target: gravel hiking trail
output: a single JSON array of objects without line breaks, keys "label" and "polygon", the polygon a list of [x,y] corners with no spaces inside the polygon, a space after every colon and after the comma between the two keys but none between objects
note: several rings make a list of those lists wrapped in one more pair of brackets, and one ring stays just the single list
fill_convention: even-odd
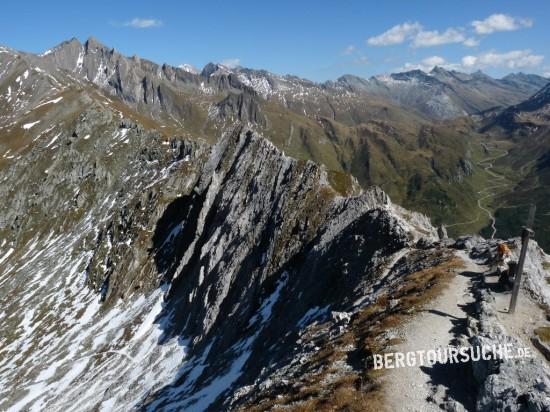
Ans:
[{"label": "gravel hiking trail", "polygon": [[[510,292],[497,291],[498,276],[494,275],[491,267],[479,264],[472,260],[465,251],[457,251],[456,255],[464,262],[463,268],[458,269],[448,285],[443,291],[440,296],[431,302],[409,322],[399,328],[394,332],[403,342],[389,348],[388,352],[404,352],[435,349],[452,345],[469,345],[464,338],[467,324],[467,316],[474,314],[475,300],[471,292],[473,279],[483,276],[488,290],[493,289],[494,305],[499,323],[503,326],[509,336],[513,336],[519,339],[525,347],[531,348],[532,353],[543,362],[547,362],[530,341],[534,330],[538,327],[547,324],[544,310],[531,298],[526,290],[521,287],[515,314],[511,316],[508,312]],[[384,382],[387,410],[391,411],[416,412],[449,410],[458,411],[466,410],[471,411],[475,410],[476,383],[472,379],[470,364],[437,364],[433,366],[421,366],[387,369]]]},{"label": "gravel hiking trail", "polygon": [[[428,304],[425,309],[395,332],[403,341],[388,350],[392,352],[404,352],[442,348],[458,344],[457,339],[466,332],[467,316],[473,308],[474,299],[470,292],[471,281],[472,277],[484,272],[487,268],[477,264],[469,258],[465,252],[459,251],[455,253],[464,263],[464,267],[457,270],[456,274],[440,296]],[[442,411],[440,404],[450,406],[454,402],[460,403],[469,411],[474,403],[472,386],[476,384],[470,379],[469,364],[436,364],[432,366],[414,366],[387,370],[384,383],[387,408],[390,411]]]}]

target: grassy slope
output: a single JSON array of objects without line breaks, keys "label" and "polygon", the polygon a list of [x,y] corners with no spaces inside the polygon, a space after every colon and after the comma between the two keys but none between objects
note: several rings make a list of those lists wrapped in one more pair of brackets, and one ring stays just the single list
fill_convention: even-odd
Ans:
[{"label": "grassy slope", "polygon": [[[488,185],[491,177],[476,163],[485,156],[480,143],[483,138],[475,133],[472,123],[464,119],[438,124],[431,123],[416,113],[376,99],[369,101],[351,98],[336,100],[331,106],[333,114],[330,119],[322,115],[308,115],[288,109],[275,101],[260,100],[261,113],[269,120],[261,132],[285,153],[299,159],[311,159],[328,167],[331,184],[342,194],[352,194],[354,184],[348,174],[353,174],[362,186],[379,185],[398,203],[408,208],[425,213],[437,224],[442,223],[449,224],[476,221],[452,227],[450,235],[476,232],[488,224],[488,219],[477,207],[477,192]],[[76,90],[67,90],[64,102],[75,101],[82,92],[149,128],[155,129],[164,135],[178,135],[215,142],[223,130],[233,120],[221,121],[208,118],[207,113],[209,105],[221,100],[226,96],[204,96],[191,93],[179,96],[187,115],[179,120],[171,117],[154,121],[142,107],[137,113],[112,96],[107,101],[93,85]],[[22,134],[22,128],[15,128],[2,138],[2,146],[31,144]],[[54,120],[58,114],[48,114],[55,108],[45,107],[29,114],[30,122],[34,117]],[[459,180],[459,162],[465,160],[472,164],[472,174]],[[64,123],[70,123],[80,111],[76,109]],[[311,102],[306,111],[314,112]]]},{"label": "grassy slope", "polygon": [[[499,170],[507,174],[513,184],[510,190],[497,197],[494,203],[495,215],[497,219],[497,236],[502,237],[519,236],[522,226],[526,223],[530,203],[536,204],[537,210],[534,227],[535,231],[535,238],[545,250],[550,250],[550,204],[549,200],[550,186],[550,167],[544,164],[543,157],[545,153],[550,153],[550,131],[549,127],[543,127],[536,134],[528,136],[517,136],[508,140],[511,147],[509,156],[500,160],[497,164]],[[496,131],[494,135],[499,135],[504,132]]]},{"label": "grassy slope", "polygon": [[[466,118],[440,123],[431,123],[409,111],[389,105],[384,108],[378,100],[365,109],[349,108],[349,114],[336,111],[336,120],[318,116],[317,121],[286,109],[273,102],[265,103],[263,108],[270,121],[270,127],[263,133],[289,155],[322,163],[332,170],[353,174],[364,187],[375,184],[381,186],[395,202],[407,208],[427,214],[435,224],[449,224],[449,235],[454,237],[465,234],[479,233],[490,237],[492,231],[488,214],[478,207],[478,202],[497,216],[497,237],[517,236],[526,220],[529,203],[534,202],[538,205],[536,224],[536,238],[544,248],[550,249],[550,208],[547,201],[550,188],[550,170],[537,171],[534,160],[550,150],[547,131],[540,133],[534,141],[512,140],[500,133],[477,133],[477,124]],[[471,166],[471,174],[458,179],[460,160],[467,160]],[[346,108],[332,105],[341,111]],[[493,168],[485,170],[492,162]],[[488,159],[500,157],[494,161]],[[508,152],[507,156],[499,157]]]},{"label": "grassy slope", "polygon": [[[327,169],[354,174],[362,186],[379,185],[389,194],[394,201],[408,208],[428,214],[437,223],[443,222],[447,224],[472,220],[477,214],[477,192],[489,178],[483,169],[475,164],[483,156],[479,136],[474,133],[471,123],[462,120],[447,124],[430,124],[414,114],[391,106],[385,111],[390,122],[368,119],[356,125],[349,125],[322,117],[317,121],[288,110],[273,102],[267,102],[262,107],[271,122],[263,134],[289,155],[302,159],[310,159],[326,165]],[[472,174],[458,181],[458,166],[461,159],[473,163]],[[456,233],[468,233],[472,230],[477,231],[487,223],[480,218],[478,224],[457,228]]]}]

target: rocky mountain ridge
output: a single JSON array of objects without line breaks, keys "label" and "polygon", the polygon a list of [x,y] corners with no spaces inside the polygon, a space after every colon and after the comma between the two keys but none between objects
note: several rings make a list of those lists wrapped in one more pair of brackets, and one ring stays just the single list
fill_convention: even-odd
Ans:
[{"label": "rocky mountain ridge", "polygon": [[403,73],[396,73],[384,76],[374,76],[367,81],[353,76],[343,76],[335,84],[342,84],[353,90],[360,90],[364,92],[383,97],[407,107],[413,107],[431,118],[444,119],[474,114],[498,107],[505,108],[515,102],[519,102],[533,94],[548,83],[548,79],[535,75],[526,75],[522,73],[512,74],[500,79],[494,79],[480,72],[469,74],[444,69],[437,66],[428,73],[420,70],[414,70]]},{"label": "rocky mountain ridge", "polygon": [[[435,235],[427,219],[393,206],[386,195],[377,188],[350,198],[341,197],[328,183],[327,172],[311,162],[300,162],[282,155],[274,146],[251,131],[237,126],[213,147],[176,139],[168,139],[127,119],[118,120],[117,113],[99,105],[79,116],[72,132],[46,137],[3,173],[2,188],[19,208],[2,208],[2,302],[2,330],[14,331],[1,337],[2,408],[73,409],[72,397],[79,392],[79,409],[141,408],[162,411],[184,406],[190,410],[225,407],[223,394],[275,372],[261,371],[254,365],[285,365],[292,350],[301,351],[297,331],[330,311],[347,307],[369,295],[384,264],[391,256],[421,238]],[[108,368],[111,378],[97,381],[95,376]],[[242,402],[256,392],[245,392],[231,402]],[[26,182],[24,190],[12,190],[17,183]],[[139,384],[146,375],[148,385]]]},{"label": "rocky mountain ridge", "polygon": [[[436,123],[414,109],[405,110],[384,99],[349,90],[369,81],[347,77],[338,84],[325,85],[259,71],[209,64],[199,73],[122,55],[90,38],[84,45],[74,39],[39,56],[0,48],[0,195],[3,199],[0,215],[0,410],[270,410],[274,408],[363,410],[368,405],[381,409],[380,382],[370,366],[370,357],[391,347],[394,328],[429,304],[461,266],[454,248],[463,248],[475,258],[494,253],[496,242],[470,238],[440,242],[429,218],[392,203],[385,189],[404,203],[414,199],[427,210],[436,206],[455,216],[463,207],[459,199],[478,203],[476,181],[490,174],[483,162],[475,162],[479,142],[471,118]],[[389,82],[447,89],[443,82],[485,84],[504,90],[503,85],[480,74],[468,76],[437,69],[431,74],[412,72],[396,75]],[[481,404],[493,405],[486,395],[495,379],[508,404],[532,395],[543,403],[547,388],[531,381],[516,394],[506,373],[497,377],[479,373]],[[547,257],[538,247],[529,252],[528,269],[534,273],[523,286],[542,304],[548,304]],[[516,75],[505,80],[524,90],[541,79]],[[545,156],[529,154],[538,171],[545,170]],[[534,138],[546,142],[541,128]],[[473,331],[472,340],[487,331]]]},{"label": "rocky mountain ridge", "polygon": [[[12,136],[4,144],[5,155],[0,161],[8,163],[17,157],[29,130],[46,132],[45,124],[71,117],[71,103],[83,93],[95,96],[109,106],[149,127],[215,143],[221,133],[235,122],[247,123],[260,131],[280,149],[299,159],[311,159],[328,167],[331,180],[347,181],[339,178],[341,173],[354,173],[365,188],[371,185],[387,185],[384,189],[402,205],[408,197],[411,205],[419,201],[412,199],[414,192],[427,190],[446,191],[451,181],[461,181],[473,172],[462,133],[442,125],[434,125],[415,111],[405,110],[388,102],[369,95],[353,95],[348,91],[333,88],[335,94],[317,84],[290,77],[281,77],[276,81],[267,73],[241,69],[237,72],[218,65],[207,65],[199,75],[165,65],[161,66],[136,57],[128,58],[92,39],[83,44],[74,39],[39,56],[10,50],[0,54],[0,66],[3,73],[0,86],[0,126]],[[278,97],[263,97],[260,84],[273,84]],[[438,214],[452,215],[449,211],[439,210]],[[347,184],[339,188],[346,192]],[[443,150],[450,145],[454,150]],[[10,142],[22,143],[19,147]]]},{"label": "rocky mountain ridge", "polygon": [[468,74],[436,67],[428,73],[418,70],[364,79],[350,75],[342,76],[338,80],[317,83],[290,75],[282,76],[265,71],[242,68],[229,68],[220,64],[207,64],[200,72],[188,65],[177,67],[158,65],[135,56],[128,58],[91,37],[83,44],[74,38],[34,58],[34,62],[47,68],[61,68],[83,77],[134,106],[144,104],[150,114],[159,115],[159,103],[173,116],[184,115],[177,111],[177,95],[182,93],[199,92],[208,95],[225,91],[242,92],[260,96],[264,99],[274,99],[293,110],[302,111],[313,103],[318,106],[323,104],[322,100],[334,100],[334,106],[342,99],[349,98],[349,93],[356,97],[378,97],[403,107],[415,110],[430,118],[445,119],[476,113],[499,106],[506,107],[526,99],[547,84],[549,80],[539,76],[520,73],[509,75],[501,79],[494,79],[480,72]]},{"label": "rocky mountain ridge", "polygon": [[[37,56],[4,48],[0,54],[0,126],[11,135],[31,135],[25,127],[46,132],[35,113],[57,107],[63,110],[71,108],[58,104],[68,102],[83,90],[109,100],[121,113],[130,108],[134,119],[147,126],[214,143],[225,129],[235,122],[248,124],[260,131],[281,150],[294,157],[323,164],[331,171],[330,178],[337,181],[341,173],[352,173],[364,188],[378,184],[398,203],[411,209],[428,213],[435,223],[444,223],[456,229],[458,234],[481,230],[488,223],[479,217],[477,201],[485,181],[492,177],[477,163],[485,152],[486,129],[480,126],[501,113],[501,118],[510,111],[494,108],[503,102],[519,101],[548,80],[535,75],[516,74],[497,80],[480,73],[464,74],[437,67],[430,73],[415,71],[365,79],[349,76],[321,84],[291,76],[278,76],[265,71],[208,64],[197,74],[184,68],[156,64],[135,56],[127,57],[91,38],[83,44],[75,38]],[[442,121],[436,120],[422,108],[455,112],[456,116],[489,108],[477,115]],[[18,156],[19,147],[3,143],[4,154],[0,163],[8,163]],[[477,222],[470,229],[461,222]],[[25,137],[8,140],[23,142]]]}]

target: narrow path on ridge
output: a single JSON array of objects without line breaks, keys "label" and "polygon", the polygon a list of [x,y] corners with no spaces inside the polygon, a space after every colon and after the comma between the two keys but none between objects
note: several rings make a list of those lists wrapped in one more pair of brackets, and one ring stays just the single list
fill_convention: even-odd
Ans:
[{"label": "narrow path on ridge", "polygon": [[[391,352],[406,352],[444,348],[456,344],[459,336],[466,333],[468,312],[475,302],[469,291],[471,284],[472,275],[484,272],[487,267],[478,265],[468,257],[466,252],[460,251],[455,253],[464,263],[464,267],[459,269],[443,293],[432,302],[409,322],[398,328],[397,334],[403,338],[403,342],[391,348]],[[465,364],[437,364],[433,366],[419,366],[388,369],[384,381],[386,404],[389,411],[411,412],[442,411],[442,404],[458,402],[468,410],[472,410],[475,400],[472,395],[476,392],[471,388],[472,380]]]}]

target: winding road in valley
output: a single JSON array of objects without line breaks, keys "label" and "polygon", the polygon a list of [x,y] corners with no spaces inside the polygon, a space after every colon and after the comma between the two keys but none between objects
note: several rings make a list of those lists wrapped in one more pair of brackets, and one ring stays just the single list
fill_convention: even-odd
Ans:
[{"label": "winding road in valley", "polygon": [[[486,144],[480,143],[488,154],[491,149],[502,150],[502,153],[488,157],[479,161],[478,165],[482,167],[486,172],[492,176],[492,182],[495,183],[477,192],[480,196],[477,201],[478,208],[489,217],[491,224],[492,231],[491,236],[491,240],[495,237],[497,229],[496,228],[496,219],[493,213],[487,208],[483,206],[482,202],[487,199],[494,198],[497,194],[494,190],[498,188],[507,187],[511,185],[507,180],[506,177],[493,171],[495,161],[508,155],[510,151],[495,148],[491,148]],[[480,213],[478,213],[476,218],[470,221],[451,224],[446,226],[446,228],[474,223],[479,221]]]},{"label": "winding road in valley", "polygon": [[[496,233],[496,219],[493,213],[482,205],[482,201],[488,198],[494,197],[497,194],[492,190],[503,187],[508,187],[511,185],[504,176],[493,171],[494,161],[506,156],[509,154],[509,150],[504,150],[501,154],[481,160],[478,164],[483,167],[486,172],[493,176],[495,182],[501,182],[488,187],[478,192],[481,196],[477,202],[479,208],[487,214],[491,222],[491,226],[492,230],[491,239],[493,239]],[[485,150],[489,152],[489,146],[484,145]]]}]

